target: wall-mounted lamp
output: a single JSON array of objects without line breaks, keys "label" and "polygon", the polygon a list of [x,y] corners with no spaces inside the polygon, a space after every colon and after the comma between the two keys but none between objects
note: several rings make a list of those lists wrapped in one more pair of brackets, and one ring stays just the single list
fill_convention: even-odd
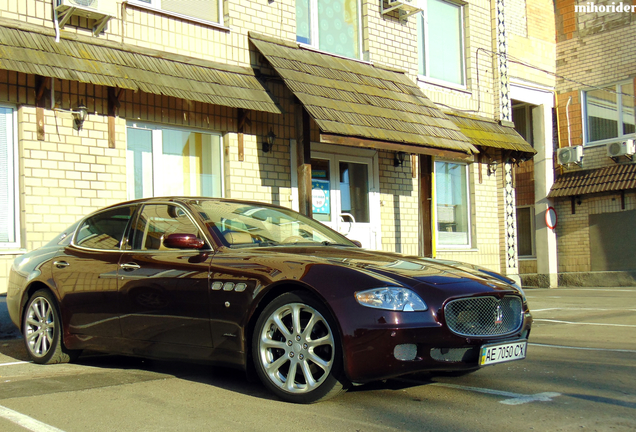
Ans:
[{"label": "wall-mounted lamp", "polygon": [[498,165],[498,161],[496,160],[492,160],[488,163],[487,168],[487,172],[488,176],[490,176],[496,173]]},{"label": "wall-mounted lamp", "polygon": [[73,116],[75,125],[78,131],[82,129],[84,121],[86,120],[88,113],[86,105],[80,104],[76,109],[71,111]]},{"label": "wall-mounted lamp", "polygon": [[264,141],[262,143],[262,149],[263,153],[267,153],[270,152],[273,146],[276,136],[272,129],[270,129],[269,133],[264,137]]},{"label": "wall-mounted lamp", "polygon": [[401,151],[394,153],[394,167],[398,167],[403,165],[404,162],[406,157],[406,153],[402,151]]}]

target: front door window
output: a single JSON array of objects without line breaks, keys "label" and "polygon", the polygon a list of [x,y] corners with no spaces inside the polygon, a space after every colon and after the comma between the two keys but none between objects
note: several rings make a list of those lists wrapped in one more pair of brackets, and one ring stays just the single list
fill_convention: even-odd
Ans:
[{"label": "front door window", "polygon": [[352,240],[360,241],[367,248],[376,248],[377,221],[373,220],[371,210],[373,201],[377,198],[372,189],[373,181],[372,158],[368,158],[313,152],[311,161],[312,171],[312,206],[313,218],[338,231]]}]

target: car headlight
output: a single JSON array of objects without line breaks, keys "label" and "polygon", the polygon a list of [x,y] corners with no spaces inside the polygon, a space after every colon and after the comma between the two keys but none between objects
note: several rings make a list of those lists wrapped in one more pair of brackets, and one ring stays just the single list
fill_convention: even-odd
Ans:
[{"label": "car headlight", "polygon": [[419,296],[409,289],[396,287],[385,287],[383,288],[378,288],[361,291],[356,293],[355,296],[358,303],[364,306],[373,308],[397,311],[425,311],[428,309],[426,304]]}]

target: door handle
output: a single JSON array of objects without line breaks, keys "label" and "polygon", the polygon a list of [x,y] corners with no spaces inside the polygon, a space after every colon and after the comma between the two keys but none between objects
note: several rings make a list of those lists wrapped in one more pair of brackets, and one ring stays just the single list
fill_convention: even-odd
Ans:
[{"label": "door handle", "polygon": [[65,268],[71,265],[68,262],[64,261],[55,261],[53,264],[58,268]]},{"label": "door handle", "polygon": [[121,264],[120,267],[125,271],[131,271],[136,270],[141,268],[138,264],[134,263],[124,263],[126,264]]}]

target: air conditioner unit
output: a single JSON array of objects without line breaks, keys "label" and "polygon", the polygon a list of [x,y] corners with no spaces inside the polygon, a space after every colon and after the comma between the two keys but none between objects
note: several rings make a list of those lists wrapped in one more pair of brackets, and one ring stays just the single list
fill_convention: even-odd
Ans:
[{"label": "air conditioner unit", "polygon": [[98,9],[99,0],[57,0],[57,7],[56,9],[72,7],[77,7],[83,9],[87,9],[93,11]]},{"label": "air conditioner unit", "polygon": [[57,4],[55,10],[58,16],[58,24],[59,28],[63,28],[68,22],[73,15],[95,20],[95,24],[93,28],[93,32],[96,36],[103,30],[109,19],[113,17],[115,13],[109,13],[99,6],[101,2],[103,6],[109,6],[114,5],[114,2],[109,0],[56,0]]},{"label": "air conditioner unit", "polygon": [[614,159],[620,156],[625,156],[631,160],[633,155],[636,153],[636,145],[634,139],[630,139],[625,141],[619,142],[610,143],[606,145],[607,156]]},{"label": "air conditioner unit", "polygon": [[418,5],[418,0],[387,0],[387,8],[384,7],[384,0],[381,0],[381,13],[386,14],[395,10],[399,10],[400,20],[404,20],[410,16],[422,10]]},{"label": "air conditioner unit", "polygon": [[583,156],[583,146],[574,146],[570,147],[561,148],[557,150],[557,163],[560,165],[567,165],[571,163],[580,164],[582,160]]}]

